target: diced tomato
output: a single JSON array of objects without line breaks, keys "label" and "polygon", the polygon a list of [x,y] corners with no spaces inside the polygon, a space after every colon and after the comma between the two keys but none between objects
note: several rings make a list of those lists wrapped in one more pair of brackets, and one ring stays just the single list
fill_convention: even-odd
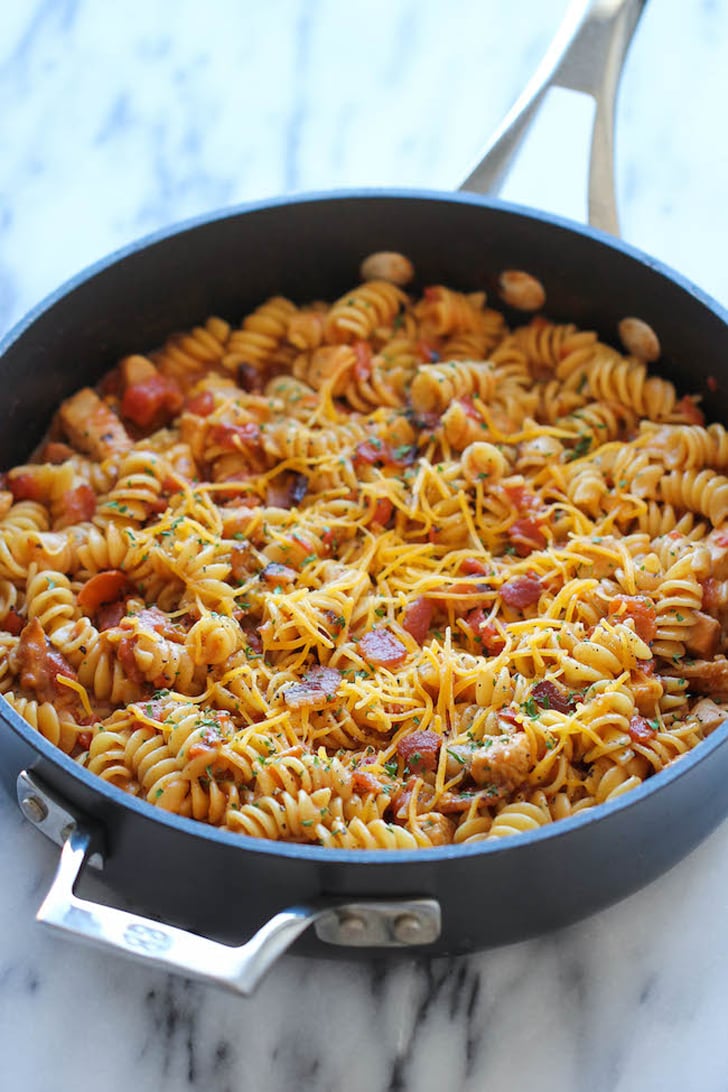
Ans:
[{"label": "diced tomato", "polygon": [[62,497],[62,504],[66,517],[74,523],[91,520],[96,511],[96,496],[93,490],[88,484],[82,483],[69,491]]},{"label": "diced tomato", "polygon": [[26,619],[14,609],[10,609],[0,623],[0,629],[11,634],[16,636],[20,634],[26,623]]},{"label": "diced tomato", "polygon": [[168,421],[179,412],[183,404],[183,396],[178,384],[171,378],[157,374],[142,382],[128,386],[124,393],[120,407],[122,415],[141,428],[148,428]]},{"label": "diced tomato", "polygon": [[628,734],[633,741],[639,743],[645,743],[652,739],[657,735],[657,731],[647,719],[639,715],[633,715],[630,720],[628,730]]},{"label": "diced tomato", "polygon": [[516,508],[521,512],[525,512],[533,510],[539,503],[538,498],[522,483],[508,483],[503,486],[503,490]]},{"label": "diced tomato", "polygon": [[354,368],[354,375],[357,381],[362,382],[367,380],[371,377],[372,371],[372,352],[371,347],[368,342],[359,340],[353,344],[356,360]]},{"label": "diced tomato", "polygon": [[473,557],[463,559],[460,564],[460,572],[467,575],[486,575],[490,571],[488,566],[483,560]]},{"label": "diced tomato", "polygon": [[499,590],[504,603],[518,609],[537,603],[543,591],[541,581],[535,573],[527,573],[512,578],[503,584]]},{"label": "diced tomato", "polygon": [[203,390],[188,398],[185,403],[185,408],[188,412],[205,417],[209,415],[213,410],[215,406],[215,401],[212,392],[208,390]]},{"label": "diced tomato", "polygon": [[414,773],[434,770],[437,765],[438,757],[442,742],[441,736],[430,730],[422,730],[413,732],[401,738],[397,744],[397,754],[404,759],[409,770]]},{"label": "diced tomato", "polygon": [[365,633],[358,646],[363,657],[369,664],[377,666],[394,667],[401,665],[407,657],[407,650],[400,640],[390,631],[383,627],[377,627]]},{"label": "diced tomato", "polygon": [[508,535],[519,556],[523,557],[527,556],[534,550],[544,549],[548,543],[539,526],[533,519],[526,517],[515,521],[508,530]]},{"label": "diced tomato", "polygon": [[372,523],[381,525],[383,527],[387,525],[393,513],[393,505],[391,499],[384,497],[380,497],[376,502],[372,518]]},{"label": "diced tomato", "polygon": [[19,473],[8,477],[7,485],[15,501],[27,500],[40,501],[42,498],[42,491],[39,477],[31,473]]},{"label": "diced tomato", "polygon": [[352,787],[356,793],[360,794],[373,793],[380,793],[382,790],[382,786],[378,779],[371,773],[361,769],[355,769],[352,774]]},{"label": "diced tomato", "polygon": [[355,465],[360,464],[376,465],[377,464],[384,465],[386,460],[384,446],[381,441],[365,441],[356,445],[354,452],[353,460]]},{"label": "diced tomato", "polygon": [[701,426],[705,424],[705,417],[703,412],[696,404],[694,399],[691,396],[687,395],[675,404],[675,410],[684,416],[689,423]]},{"label": "diced tomato", "polygon": [[82,751],[86,751],[90,747],[93,737],[93,732],[89,730],[86,730],[79,733],[76,738],[76,744]]},{"label": "diced tomato", "polygon": [[109,570],[96,574],[83,584],[78,594],[77,600],[80,607],[89,615],[93,615],[101,607],[113,603],[132,590],[129,584],[127,576],[120,570]]},{"label": "diced tomato", "polygon": [[532,688],[531,695],[536,703],[543,708],[552,709],[565,714],[571,712],[575,706],[575,695],[569,692],[551,680],[542,680]]},{"label": "diced tomato", "polygon": [[635,596],[617,595],[611,601],[609,607],[609,615],[614,617],[618,620],[628,617],[633,620],[636,634],[644,641],[648,643],[655,639],[657,630],[656,621],[656,609],[654,603],[647,596]]},{"label": "diced tomato", "polygon": [[433,605],[430,599],[420,596],[407,606],[402,624],[404,629],[422,646],[429,630],[433,611]]},{"label": "diced tomato", "polygon": [[251,422],[243,425],[238,425],[223,423],[217,423],[212,425],[209,432],[209,439],[212,444],[229,451],[238,451],[246,449],[259,447],[261,439],[260,429],[257,424]]},{"label": "diced tomato", "polygon": [[22,687],[31,690],[42,701],[51,701],[68,697],[68,689],[56,682],[59,676],[76,679],[75,671],[62,655],[50,646],[37,618],[25,625],[21,633],[17,651],[20,668],[20,682]]},{"label": "diced tomato", "polygon": [[501,633],[492,621],[488,621],[488,617],[482,607],[470,612],[466,617],[466,623],[473,633],[475,638],[481,643],[486,652],[490,655],[498,655],[505,646],[505,641]]}]

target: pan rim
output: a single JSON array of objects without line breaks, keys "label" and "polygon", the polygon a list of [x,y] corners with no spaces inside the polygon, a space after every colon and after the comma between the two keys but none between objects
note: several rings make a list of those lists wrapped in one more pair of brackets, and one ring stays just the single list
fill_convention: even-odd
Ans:
[{"label": "pan rim", "polygon": [[[43,737],[4,701],[0,719],[37,753],[110,803],[183,834],[252,853],[322,864],[356,864],[362,866],[425,864],[529,849],[542,841],[557,839],[637,805],[711,757],[728,740],[728,719],[691,751],[619,798],[515,837],[468,844],[405,850],[338,849],[306,844],[254,838],[165,811],[106,782],[79,765]],[[134,254],[207,225],[281,207],[355,200],[414,201],[481,207],[561,229],[617,251],[670,281],[706,308],[728,327],[728,309],[683,275],[637,247],[596,228],[543,211],[477,194],[414,188],[373,187],[306,192],[289,196],[276,196],[215,210],[166,226],[122,246],[68,278],[16,322],[0,340],[0,359],[46,313],[77,289]]]}]

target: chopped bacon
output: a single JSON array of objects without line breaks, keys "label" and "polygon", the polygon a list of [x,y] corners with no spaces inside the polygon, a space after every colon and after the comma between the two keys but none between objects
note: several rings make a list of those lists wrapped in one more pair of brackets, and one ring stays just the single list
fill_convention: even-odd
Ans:
[{"label": "chopped bacon", "polygon": [[561,686],[551,680],[542,680],[532,688],[531,695],[536,703],[543,708],[552,709],[565,714],[570,712],[574,709],[576,702],[575,695],[567,691]]},{"label": "chopped bacon", "polygon": [[652,600],[645,596],[637,596],[617,595],[611,601],[609,607],[609,616],[615,616],[618,621],[628,616],[633,620],[635,631],[642,640],[648,643],[654,640],[657,632],[656,617],[656,609]]},{"label": "chopped bacon", "polygon": [[432,601],[424,597],[420,596],[407,606],[402,624],[404,629],[416,640],[418,644],[422,645],[428,633],[432,617],[433,609]]},{"label": "chopped bacon", "polygon": [[0,623],[0,629],[11,634],[16,636],[20,634],[26,624],[26,619],[14,609],[10,609]]},{"label": "chopped bacon", "polygon": [[297,572],[288,566],[274,562],[267,564],[260,574],[260,579],[272,587],[276,587],[280,585],[289,585],[294,584],[298,576]]},{"label": "chopped bacon", "polygon": [[518,511],[522,513],[532,511],[539,506],[539,500],[526,486],[523,482],[514,481],[516,482],[508,482],[503,485],[503,491]]},{"label": "chopped bacon", "polygon": [[705,423],[705,416],[701,409],[697,406],[694,400],[691,396],[687,395],[675,404],[674,410],[683,416],[691,424],[703,426]]},{"label": "chopped bacon", "polygon": [[256,423],[251,422],[241,425],[222,423],[217,423],[212,425],[209,432],[209,439],[212,444],[228,451],[240,451],[259,447],[261,442],[260,428]]},{"label": "chopped bacon", "polygon": [[298,507],[308,491],[308,478],[302,473],[289,472],[278,475],[267,483],[266,490],[266,506],[275,507],[289,510],[294,507]]},{"label": "chopped bacon", "polygon": [[481,608],[477,608],[469,613],[466,617],[466,623],[473,633],[476,640],[480,642],[485,650],[491,655],[498,655],[505,646],[505,641],[501,633],[493,622],[488,620],[486,612]]},{"label": "chopped bacon", "polygon": [[652,739],[657,735],[657,731],[650,722],[645,717],[638,715],[633,715],[630,720],[628,728],[628,734],[633,741],[639,743],[645,743]]},{"label": "chopped bacon", "polygon": [[364,634],[358,646],[363,658],[370,664],[375,666],[396,667],[401,665],[407,657],[407,649],[397,637],[387,629],[383,627],[377,627]]},{"label": "chopped bacon", "polygon": [[127,576],[120,570],[108,570],[97,574],[84,583],[78,594],[77,601],[82,610],[91,617],[102,607],[111,604],[120,599],[123,595],[128,594],[131,590]]},{"label": "chopped bacon", "polygon": [[355,379],[360,382],[364,382],[370,378],[372,373],[372,354],[371,347],[367,341],[357,341],[353,345],[356,358],[356,362],[353,369]]},{"label": "chopped bacon", "polygon": [[460,572],[467,575],[487,575],[490,571],[488,565],[479,558],[474,557],[463,559],[460,564]]},{"label": "chopped bacon", "polygon": [[355,792],[361,795],[368,793],[381,793],[382,789],[382,784],[373,774],[365,770],[357,769],[352,772],[352,787]]},{"label": "chopped bacon", "polygon": [[266,376],[264,372],[253,364],[242,362],[237,367],[236,380],[237,386],[248,393],[260,393],[264,388]]},{"label": "chopped bacon", "polygon": [[206,417],[212,412],[215,407],[215,402],[213,393],[208,390],[203,390],[187,398],[184,407],[188,412],[195,414],[199,416]]},{"label": "chopped bacon", "polygon": [[96,511],[96,496],[93,490],[88,484],[82,483],[65,493],[61,499],[61,506],[67,520],[73,523],[83,522],[91,520]]},{"label": "chopped bacon", "polygon": [[504,603],[512,607],[520,609],[538,602],[542,591],[541,581],[535,573],[528,573],[513,577],[504,583],[499,590]]},{"label": "chopped bacon", "polygon": [[437,767],[438,757],[442,744],[442,737],[429,729],[420,731],[415,731],[401,738],[397,744],[397,754],[403,758],[408,769],[414,773],[433,770]]},{"label": "chopped bacon", "polygon": [[[391,811],[394,822],[399,824],[406,823],[413,795],[418,785],[418,778],[414,774],[407,781],[392,797],[389,807]],[[434,792],[429,785],[420,783],[418,792],[416,809],[418,814],[429,811],[434,800]]]},{"label": "chopped bacon", "polygon": [[341,682],[341,676],[337,670],[325,667],[313,667],[306,674],[301,682],[288,684],[281,692],[285,703],[289,708],[298,709],[305,708],[313,710],[322,709],[334,699]]},{"label": "chopped bacon", "polygon": [[508,535],[519,556],[523,557],[527,556],[534,550],[540,550],[546,547],[547,541],[537,522],[530,518],[526,517],[515,521],[508,530]]},{"label": "chopped bacon", "polygon": [[67,689],[57,682],[58,676],[76,679],[75,671],[62,655],[51,647],[37,618],[25,626],[21,632],[17,650],[18,662],[20,666],[20,681],[23,688],[32,691],[42,701],[56,701],[67,693]]},{"label": "chopped bacon", "polygon": [[130,420],[140,428],[158,427],[167,422],[177,415],[183,406],[183,396],[179,386],[173,378],[156,374],[141,382],[129,385],[124,392],[120,409],[122,416]]},{"label": "chopped bacon", "polygon": [[24,500],[41,501],[43,494],[40,477],[34,473],[23,472],[17,473],[11,472],[8,476],[7,486],[16,502]]},{"label": "chopped bacon", "polygon": [[354,465],[370,465],[396,467],[405,467],[410,465],[415,461],[417,452],[415,446],[405,445],[393,448],[388,444],[377,439],[372,440],[361,442],[355,446],[353,458]]},{"label": "chopped bacon", "polygon": [[388,524],[393,512],[393,505],[391,500],[385,497],[377,498],[372,518],[372,524],[378,524],[383,527]]},{"label": "chopped bacon", "polygon": [[40,461],[56,465],[62,464],[74,455],[73,449],[68,445],[64,443],[55,441],[49,441],[44,446],[41,452]]},{"label": "chopped bacon", "polygon": [[100,632],[117,627],[126,614],[126,601],[120,600],[99,606],[94,614],[94,620],[97,628]]}]

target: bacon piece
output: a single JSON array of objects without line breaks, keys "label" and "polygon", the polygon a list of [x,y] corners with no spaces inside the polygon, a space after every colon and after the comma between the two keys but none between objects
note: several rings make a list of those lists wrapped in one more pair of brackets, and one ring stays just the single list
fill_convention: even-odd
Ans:
[{"label": "bacon piece", "polygon": [[235,581],[239,583],[243,583],[248,579],[255,574],[259,566],[257,556],[248,542],[234,544],[231,550],[231,573]]},{"label": "bacon piece", "polygon": [[712,658],[716,655],[721,642],[721,626],[719,621],[702,611],[696,611],[694,624],[685,642],[686,649],[690,654],[707,659]]},{"label": "bacon piece", "polygon": [[75,523],[90,521],[96,512],[96,496],[92,488],[85,482],[66,492],[61,499],[61,507],[67,522]]},{"label": "bacon piece", "polygon": [[[418,777],[413,774],[407,781],[392,797],[389,809],[395,823],[402,824],[407,822],[412,797],[418,785]],[[435,795],[430,785],[420,783],[417,798],[416,810],[418,814],[426,813],[431,810]]]},{"label": "bacon piece", "polygon": [[430,599],[420,596],[407,606],[402,624],[404,629],[421,645],[422,645],[428,633],[432,617],[433,605]]},{"label": "bacon piece", "polygon": [[142,429],[158,427],[174,418],[183,407],[183,396],[179,386],[174,379],[157,373],[143,381],[127,386],[122,399],[120,409],[122,416],[126,418]]},{"label": "bacon piece", "polygon": [[507,482],[502,487],[503,491],[519,512],[523,513],[532,511],[540,506],[539,500],[527,487],[524,482]]},{"label": "bacon piece", "polygon": [[384,497],[377,499],[372,517],[372,524],[378,524],[384,527],[389,523],[393,512],[393,505],[391,499]]},{"label": "bacon piece", "polygon": [[248,393],[259,393],[263,391],[267,375],[266,371],[260,369],[251,363],[242,362],[237,366],[236,375],[236,380],[237,386]]},{"label": "bacon piece", "polygon": [[537,522],[531,518],[525,517],[515,521],[508,530],[508,535],[517,552],[518,556],[524,557],[529,555],[532,551],[544,549],[547,545],[547,541]]},{"label": "bacon piece", "polygon": [[645,743],[652,739],[657,735],[657,731],[650,722],[644,717],[640,715],[633,715],[630,720],[628,728],[628,734],[633,741],[639,743]]},{"label": "bacon piece", "polygon": [[364,659],[370,664],[376,666],[395,667],[401,665],[407,657],[407,650],[400,640],[389,630],[383,627],[377,627],[365,633],[359,644],[359,649]]},{"label": "bacon piece", "polygon": [[401,738],[397,743],[397,754],[403,758],[408,769],[413,773],[420,773],[434,770],[437,765],[439,752],[442,745],[442,737],[429,729],[427,730],[415,731]]},{"label": "bacon piece", "polygon": [[280,585],[287,585],[289,586],[295,582],[298,576],[297,572],[293,569],[285,565],[271,561],[260,573],[260,579],[272,587],[276,587]]},{"label": "bacon piece", "polygon": [[72,448],[68,445],[64,443],[55,441],[49,441],[44,446],[40,455],[40,462],[49,463],[53,465],[59,465],[65,462],[75,454]]},{"label": "bacon piece", "polygon": [[284,687],[282,694],[285,703],[289,708],[296,709],[307,708],[313,710],[322,709],[334,699],[341,682],[341,676],[335,669],[324,667],[313,667],[306,674],[301,682],[289,684]]},{"label": "bacon piece", "polygon": [[253,652],[259,655],[263,652],[262,641],[256,623],[251,620],[246,618],[240,622],[241,628],[245,634],[248,645]]},{"label": "bacon piece", "polygon": [[671,675],[687,679],[690,685],[690,689],[701,694],[712,695],[721,701],[728,700],[728,661],[725,656],[719,656],[711,661],[703,660],[696,660],[692,662],[681,662],[679,673],[668,673]]},{"label": "bacon piece", "polygon": [[26,619],[14,609],[10,609],[0,623],[0,629],[11,634],[16,636],[20,634],[26,624]]},{"label": "bacon piece", "polygon": [[293,507],[298,507],[308,491],[309,482],[305,474],[300,473],[288,472],[279,475],[267,483],[266,490],[266,505],[289,510]]},{"label": "bacon piece", "polygon": [[654,640],[657,632],[656,615],[656,609],[652,600],[645,596],[637,596],[617,595],[611,601],[609,607],[609,616],[615,616],[617,621],[622,621],[626,616],[633,620],[636,634],[644,641],[648,643]]},{"label": "bacon piece", "polygon": [[127,577],[121,570],[109,570],[96,574],[83,584],[78,594],[77,601],[82,610],[90,616],[94,615],[100,607],[113,603],[132,590]]},{"label": "bacon piece", "polygon": [[102,461],[108,457],[126,452],[132,446],[132,442],[123,424],[112,410],[89,388],[84,388],[62,403],[59,412],[59,418],[65,432],[75,449],[88,454],[97,461]]},{"label": "bacon piece", "polygon": [[541,707],[547,709],[552,709],[565,714],[571,712],[575,708],[576,702],[575,695],[567,691],[552,680],[542,680],[532,688],[531,695],[536,703]]},{"label": "bacon piece", "polygon": [[210,428],[208,436],[210,443],[227,451],[239,451],[248,452],[252,449],[258,450],[261,445],[260,427],[252,421],[243,425],[237,425],[225,423],[214,423]]},{"label": "bacon piece", "polygon": [[94,612],[94,621],[97,629],[101,632],[118,626],[126,614],[126,603],[123,599],[115,602],[102,605]]},{"label": "bacon piece", "polygon": [[466,575],[486,575],[490,572],[489,567],[481,558],[472,557],[463,559],[460,564],[460,572]]},{"label": "bacon piece", "polygon": [[356,445],[353,456],[354,465],[372,465],[382,467],[405,467],[411,465],[416,460],[417,450],[414,446],[408,445],[393,448],[388,444],[375,438],[368,441],[363,441]]},{"label": "bacon piece", "polygon": [[57,682],[58,676],[76,679],[75,671],[62,655],[51,647],[37,618],[25,626],[21,633],[16,652],[17,659],[20,669],[21,686],[35,693],[40,701],[55,701],[68,694],[67,688]]},{"label": "bacon piece", "polygon": [[26,500],[30,500],[38,502],[43,500],[43,488],[40,474],[30,469],[22,471],[11,471],[7,477],[7,484],[15,502]]},{"label": "bacon piece", "polygon": [[203,390],[187,398],[184,405],[185,410],[198,416],[207,417],[215,409],[215,401],[213,393],[209,390]]},{"label": "bacon piece", "polygon": [[504,603],[518,609],[537,603],[540,598],[542,590],[541,581],[535,573],[528,573],[513,577],[502,585],[499,591]]},{"label": "bacon piece", "polygon": [[368,793],[381,793],[383,787],[380,781],[371,773],[362,769],[355,769],[352,774],[352,787],[355,792],[361,795]]},{"label": "bacon piece", "polygon": [[469,613],[466,617],[466,623],[473,633],[476,640],[480,642],[485,650],[491,655],[498,655],[505,646],[505,640],[501,633],[493,622],[489,621],[485,611],[481,607]]}]

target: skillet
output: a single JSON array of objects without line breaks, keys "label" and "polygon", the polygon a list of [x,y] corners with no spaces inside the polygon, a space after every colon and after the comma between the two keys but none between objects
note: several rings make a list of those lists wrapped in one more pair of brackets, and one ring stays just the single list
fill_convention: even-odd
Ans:
[{"label": "skillet", "polygon": [[[728,809],[722,789],[728,770],[725,723],[689,755],[620,800],[510,841],[412,852],[343,851],[249,839],[156,810],[92,776],[50,745],[9,708],[2,709],[0,776],[28,819],[63,848],[58,874],[37,916],[60,931],[248,994],[273,959],[292,943],[309,954],[371,954],[377,948],[433,954],[454,953],[514,941],[566,924],[625,896],[669,868],[713,829]],[[584,19],[585,3],[574,4],[548,56],[464,186],[476,190],[496,186],[547,87],[557,82],[597,96],[590,188],[590,229],[475,195],[401,191],[331,194],[270,201],[205,218],[133,246],[82,274],[25,319],[0,347],[5,400],[0,413],[0,458],[5,466],[24,460],[62,399],[82,385],[96,382],[112,360],[214,314],[239,315],[274,293],[297,299],[334,298],[347,288],[363,255],[382,249],[402,251],[414,262],[419,287],[433,282],[494,293],[498,275],[505,268],[526,269],[547,287],[549,317],[595,330],[612,342],[620,319],[635,313],[658,331],[664,351],[659,370],[684,390],[706,394],[725,361],[728,333],[725,312],[679,276],[603,232],[617,229],[611,171],[612,113],[619,68],[643,4],[602,0]],[[73,888],[85,866],[101,866],[108,890],[144,911],[132,914],[78,897]],[[712,417],[726,418],[728,401],[720,389],[709,394]]]}]

